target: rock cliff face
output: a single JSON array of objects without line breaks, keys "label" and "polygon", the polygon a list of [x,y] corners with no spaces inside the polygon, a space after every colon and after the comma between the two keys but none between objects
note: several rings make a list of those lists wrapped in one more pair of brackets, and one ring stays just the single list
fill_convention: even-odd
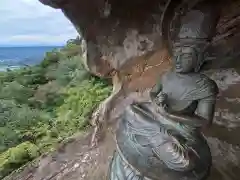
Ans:
[{"label": "rock cliff face", "polygon": [[[146,0],[90,0],[86,1],[76,0],[40,0],[43,4],[48,5],[54,8],[60,8],[68,19],[71,21],[78,31],[81,36],[85,39],[87,51],[87,57],[86,64],[89,70],[93,73],[100,76],[112,76],[112,71],[121,71],[123,66],[132,61],[139,64],[142,60],[148,62],[148,59],[153,58],[155,54],[159,54],[159,51],[166,53],[164,50],[165,46],[163,42],[162,33],[165,27],[173,14],[168,13],[163,24],[161,24],[165,6],[170,3],[174,6],[184,2],[190,7],[201,0],[190,1],[186,0],[153,0],[150,2]],[[218,55],[217,58],[232,55],[231,57],[239,55],[232,49],[236,49],[237,45],[236,37],[238,37],[239,15],[237,11],[239,2],[232,0],[230,1],[222,1],[221,6],[222,12],[220,20],[218,25],[217,32],[214,42],[215,51]],[[217,1],[215,6],[220,5],[220,1]],[[217,61],[214,65],[219,65],[219,61]],[[168,8],[174,11],[173,7]],[[212,57],[216,59],[216,54]],[[164,61],[169,60],[166,57]],[[231,38],[234,34],[235,38]]]},{"label": "rock cliff face", "polygon": [[86,43],[88,54],[87,64],[89,69],[94,73],[103,76],[107,75],[114,69],[118,70],[124,64],[129,60],[138,57],[146,57],[151,53],[162,47],[161,34],[161,19],[164,8],[168,0],[152,0],[151,2],[144,0],[130,0],[132,1],[124,0],[96,0],[80,1],[58,0],[41,0],[42,3],[49,5],[55,8],[61,8],[66,17],[72,22],[80,34],[86,41]]}]

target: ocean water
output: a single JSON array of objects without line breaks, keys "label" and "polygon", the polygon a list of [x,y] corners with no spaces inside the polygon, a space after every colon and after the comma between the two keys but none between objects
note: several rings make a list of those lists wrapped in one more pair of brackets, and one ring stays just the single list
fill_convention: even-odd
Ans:
[{"label": "ocean water", "polygon": [[26,66],[26,65],[30,66],[38,64],[43,60],[45,53],[51,51],[55,48],[61,48],[58,46],[47,46],[49,47],[43,46],[45,47],[0,47],[0,71],[5,71],[7,68],[12,69],[18,68],[22,66]]}]

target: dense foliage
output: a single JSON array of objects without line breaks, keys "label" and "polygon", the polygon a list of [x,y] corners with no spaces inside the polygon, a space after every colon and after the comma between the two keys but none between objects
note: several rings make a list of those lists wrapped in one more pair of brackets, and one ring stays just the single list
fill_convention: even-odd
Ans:
[{"label": "dense foliage", "polygon": [[0,72],[0,179],[29,161],[35,158],[44,152],[52,150],[56,144],[75,133],[84,129],[88,124],[88,120],[89,116],[95,107],[104,99],[108,96],[111,90],[110,86],[103,80],[91,75],[84,69],[83,60],[83,56],[81,50],[81,45],[78,40],[71,40],[61,49],[55,49],[51,52],[47,52],[44,59],[41,64],[31,67],[26,67],[15,70],[9,70],[6,72]]}]

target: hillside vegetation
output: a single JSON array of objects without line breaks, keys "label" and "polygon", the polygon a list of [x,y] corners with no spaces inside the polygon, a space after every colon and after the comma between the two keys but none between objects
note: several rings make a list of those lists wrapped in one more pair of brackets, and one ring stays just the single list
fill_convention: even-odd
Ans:
[{"label": "hillside vegetation", "polygon": [[88,125],[88,121],[92,111],[96,108],[99,103],[109,95],[111,91],[111,87],[107,82],[92,75],[84,69],[82,50],[80,40],[76,39],[67,42],[66,46],[61,49],[55,49],[51,52],[47,52],[41,64],[31,67],[26,67],[15,70],[9,70],[5,72],[0,72],[0,179],[17,169],[28,162],[34,159],[43,153],[53,150],[56,145],[75,133],[84,130]]}]

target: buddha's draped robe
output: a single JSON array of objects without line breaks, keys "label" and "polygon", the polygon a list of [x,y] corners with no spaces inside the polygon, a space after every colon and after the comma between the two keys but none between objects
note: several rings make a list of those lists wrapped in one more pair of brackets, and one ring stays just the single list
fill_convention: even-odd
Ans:
[{"label": "buddha's draped robe", "polygon": [[[201,180],[208,176],[211,165],[211,154],[207,143],[204,137],[200,131],[187,125],[180,124],[173,121],[170,121],[159,114],[151,101],[144,103],[134,103],[127,107],[121,118],[116,135],[117,149],[112,162],[109,174],[109,179],[114,180],[136,180],[140,179],[165,180]],[[164,75],[161,80],[162,91],[168,94],[168,104],[172,110],[190,114],[194,114],[198,104],[202,99],[210,102],[216,95],[217,91],[215,82],[203,74],[192,73],[194,74],[183,74],[181,75],[171,72]]]}]

